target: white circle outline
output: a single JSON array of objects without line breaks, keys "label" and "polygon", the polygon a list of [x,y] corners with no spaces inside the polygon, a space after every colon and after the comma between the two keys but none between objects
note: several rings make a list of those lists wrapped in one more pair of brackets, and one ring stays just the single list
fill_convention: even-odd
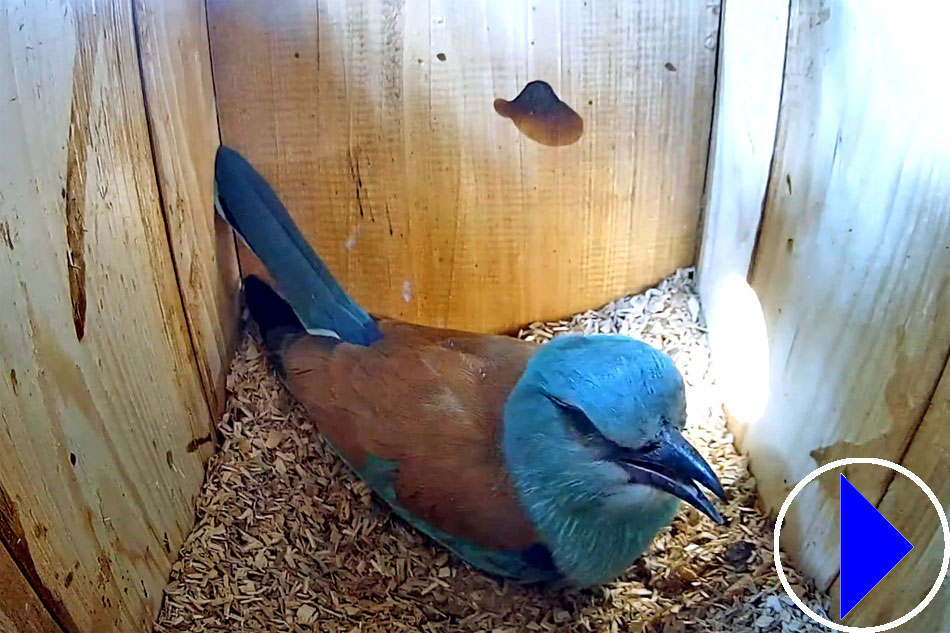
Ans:
[{"label": "white circle outline", "polygon": [[[844,633],[880,633],[901,626],[923,611],[936,596],[950,567],[950,525],[941,503],[928,485],[914,473],[899,464],[878,458],[844,458],[832,462],[812,471],[793,488],[780,509],[774,529],[774,561],[779,578],[786,592],[795,604],[812,619],[822,625]],[[930,592],[913,610],[901,617],[885,624],[867,627],[860,627],[843,625],[832,622],[820,616],[810,609],[793,591],[785,575],[780,558],[780,532],[786,513],[795,497],[810,483],[823,473],[838,467],[860,463],[871,464],[889,468],[906,476],[925,492],[933,504],[941,521],[944,543],[944,553],[940,572]]]}]

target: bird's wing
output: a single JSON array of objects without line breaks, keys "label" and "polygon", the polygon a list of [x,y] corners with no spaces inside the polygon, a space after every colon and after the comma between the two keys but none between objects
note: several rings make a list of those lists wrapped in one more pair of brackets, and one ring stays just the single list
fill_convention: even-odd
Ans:
[{"label": "bird's wing", "polygon": [[307,336],[290,339],[277,353],[288,387],[336,449],[376,492],[415,518],[444,533],[489,550],[513,552],[526,550],[538,541],[534,531],[517,502],[501,453],[502,408],[533,350],[533,346],[516,339],[440,330],[380,319],[382,339],[367,347]]}]

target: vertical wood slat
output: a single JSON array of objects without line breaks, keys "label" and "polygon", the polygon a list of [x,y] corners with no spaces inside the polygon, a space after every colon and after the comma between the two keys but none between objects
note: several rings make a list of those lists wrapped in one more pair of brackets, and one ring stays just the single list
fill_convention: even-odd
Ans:
[{"label": "vertical wood slat", "polygon": [[0,543],[0,633],[62,633],[62,630],[56,623],[29,584],[2,543]]},{"label": "vertical wood slat", "polygon": [[714,124],[708,171],[704,230],[697,264],[700,278],[699,286],[707,321],[714,320],[720,284],[729,275],[747,276],[765,198],[778,120],[786,46],[788,7],[786,2],[761,2],[757,0],[724,0]]},{"label": "vertical wood slat", "polygon": [[[920,60],[946,57],[915,53],[911,37],[932,47],[939,35],[918,33],[919,22],[901,23],[879,3],[864,7],[851,2],[793,3],[778,136],[758,250],[754,248],[763,190],[755,186],[768,171],[771,152],[757,156],[755,139],[765,139],[763,90],[784,73],[762,46],[776,41],[761,18],[776,4],[726,0],[703,243],[699,261],[700,285],[716,364],[747,350],[722,347],[723,318],[732,317],[720,294],[722,281],[730,275],[745,277],[753,254],[753,282],[768,315],[772,361],[772,405],[760,422],[734,427],[741,445],[750,453],[763,500],[774,512],[795,483],[817,465],[845,456],[878,456],[901,462],[929,483],[945,506],[950,506],[950,450],[943,423],[950,418],[950,377],[946,368],[948,307],[947,246],[950,236],[945,210],[950,172],[946,128],[939,112],[950,107],[945,94],[933,94],[928,76],[937,71]],[[890,474],[871,467],[851,469],[848,476],[917,547],[843,622],[853,626],[873,626],[902,616],[923,598],[936,578],[944,548],[938,518],[926,496],[902,475],[894,478],[881,498]],[[792,507],[798,522],[783,532],[783,544],[818,579],[838,594],[836,542],[837,478],[832,472],[808,489]],[[950,632],[947,583],[929,608],[900,630]],[[874,82],[874,74],[903,80],[901,88]],[[758,15],[758,28],[731,29],[741,18],[746,27]],[[861,308],[846,304],[864,298]],[[880,432],[877,440],[859,435]]]},{"label": "vertical wood slat", "polygon": [[160,190],[181,292],[205,391],[215,419],[223,412],[225,404],[225,380],[238,332],[238,296],[239,274],[233,236],[227,224],[213,213],[214,156],[219,144],[205,6],[203,0],[164,0],[160,2],[134,0],[134,6],[145,95]]},{"label": "vertical wood slat", "polygon": [[[738,323],[745,315],[735,314],[741,307],[731,288],[746,281],[760,224],[775,142],[783,78],[788,20],[788,3],[784,1],[724,0],[720,39],[715,117],[708,164],[702,241],[697,261],[698,283],[712,353],[721,366],[742,367],[742,375],[720,377],[720,385],[729,397],[733,390],[724,380],[737,380],[736,391],[744,394],[756,377],[744,373],[761,371],[752,355],[755,351],[739,339],[750,336],[749,327]],[[731,425],[738,438],[743,428]]]},{"label": "vertical wood slat", "polygon": [[[712,107],[719,2],[515,2],[496,0],[481,3],[297,0],[268,4],[250,0],[210,0],[208,9],[222,139],[246,155],[275,187],[311,243],[348,290],[370,311],[421,323],[485,331],[505,330],[535,319],[562,316],[644,287],[693,260]],[[575,144],[554,148],[531,141],[492,109],[495,98],[513,99],[529,80],[543,79],[585,119],[585,133]],[[241,256],[245,270],[255,270],[252,259]]]},{"label": "vertical wood slat", "polygon": [[[914,551],[875,588],[873,597],[861,602],[843,623],[852,626],[873,626],[899,618],[920,602],[930,590],[938,575],[945,546],[940,523],[931,502],[910,479],[899,475],[891,483],[879,506],[880,510],[888,519],[914,546]],[[950,435],[946,426],[950,417],[950,362],[948,362],[926,413],[902,461],[903,465],[919,476],[934,491],[946,511],[950,513]],[[901,632],[950,633],[950,582],[945,578],[939,592],[931,604],[909,623],[895,630]],[[832,593],[836,595],[840,590],[840,582],[836,581]]]},{"label": "vertical wood slat", "polygon": [[[194,500],[203,479],[204,460],[211,454],[211,421],[171,255],[150,144],[130,0],[65,3],[7,2],[0,11],[0,212],[0,293],[5,297],[0,318],[0,500],[0,535],[49,611],[68,632],[149,631],[173,560],[194,521]],[[155,116],[152,123],[173,125],[165,146],[159,134],[156,151],[166,193],[177,190],[187,208],[169,216],[183,223],[199,220],[207,183],[208,165],[199,165],[192,180],[188,167],[163,150],[182,140],[195,161],[207,160],[211,135],[199,127],[207,118],[210,95],[199,90],[193,94],[197,111],[177,116],[172,107]],[[206,352],[222,349],[211,315],[192,315]],[[171,17],[149,15],[154,34],[172,37]],[[170,230],[179,253],[202,230],[211,235],[206,222],[190,236]],[[207,259],[187,271],[214,280],[213,255]],[[174,79],[193,89],[188,68]],[[209,294],[218,291],[200,283],[188,287]],[[190,99],[180,94],[182,111]]]},{"label": "vertical wood slat", "polygon": [[[769,335],[771,386],[769,404],[763,419],[743,430],[762,499],[773,512],[799,480],[816,467],[842,457],[874,456],[900,462],[920,423],[950,351],[950,215],[945,210],[950,194],[950,135],[943,121],[950,102],[931,79],[946,55],[921,54],[917,42],[935,43],[947,53],[946,39],[938,31],[948,10],[920,2],[929,29],[921,33],[921,21],[896,19],[889,3],[843,0],[825,3],[793,2],[778,140],[752,279],[765,312]],[[837,479],[830,474],[805,490],[789,512],[782,543],[810,575],[827,587],[838,572],[838,518]],[[880,502],[891,475],[882,468],[847,468],[849,479],[874,503]],[[915,470],[914,455],[909,452],[904,465]]]}]

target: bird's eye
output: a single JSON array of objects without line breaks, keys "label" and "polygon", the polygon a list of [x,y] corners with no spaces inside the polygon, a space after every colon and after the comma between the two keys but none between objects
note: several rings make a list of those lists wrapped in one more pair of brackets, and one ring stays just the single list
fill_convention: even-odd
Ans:
[{"label": "bird's eye", "polygon": [[550,400],[566,414],[565,416],[570,426],[570,430],[582,439],[586,444],[595,444],[604,449],[606,449],[614,444],[604,436],[584,412],[580,408],[549,394],[545,394]]},{"label": "bird's eye", "polygon": [[572,430],[579,435],[585,438],[592,438],[600,436],[600,432],[594,424],[580,408],[566,402],[555,396],[548,394],[543,394],[552,402],[565,413]]},{"label": "bird's eye", "polygon": [[573,430],[587,440],[591,440],[602,437],[600,433],[584,412],[575,407],[564,407],[565,412]]}]

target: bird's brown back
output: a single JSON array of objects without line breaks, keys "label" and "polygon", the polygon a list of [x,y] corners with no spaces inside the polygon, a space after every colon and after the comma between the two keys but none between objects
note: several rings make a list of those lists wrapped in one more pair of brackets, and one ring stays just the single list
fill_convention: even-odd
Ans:
[{"label": "bird's brown back", "polygon": [[286,374],[285,383],[324,434],[358,470],[370,455],[397,463],[395,490],[401,505],[436,528],[495,550],[523,550],[538,541],[535,532],[519,506],[500,451],[504,404],[535,349],[533,345],[510,337],[483,335],[411,325],[402,322],[379,319],[383,339],[367,347],[343,343],[327,343],[327,339],[309,336],[290,341],[279,354]]}]

